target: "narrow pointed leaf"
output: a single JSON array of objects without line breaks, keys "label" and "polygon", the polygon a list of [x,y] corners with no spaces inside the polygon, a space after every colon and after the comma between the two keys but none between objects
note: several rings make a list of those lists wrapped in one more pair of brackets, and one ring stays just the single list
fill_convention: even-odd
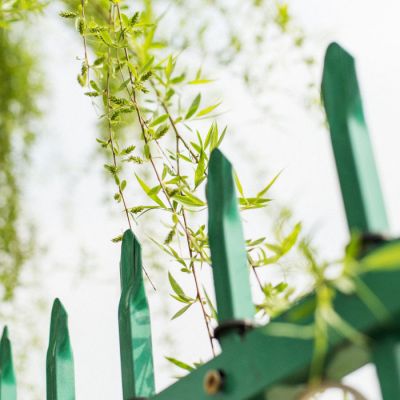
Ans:
[{"label": "narrow pointed leaf", "polygon": [[136,177],[140,185],[146,194],[155,202],[160,206],[163,208],[166,208],[165,204],[162,201],[158,196],[157,193],[159,192],[159,188],[157,191],[153,188],[152,190],[137,174]]},{"label": "narrow pointed leaf", "polygon": [[186,363],[171,357],[165,357],[166,359],[167,360],[176,366],[182,369],[186,370],[190,372],[194,370],[194,368],[188,364]]},{"label": "narrow pointed leaf", "polygon": [[188,110],[186,116],[185,114],[185,119],[189,119],[190,118],[195,114],[199,107],[201,99],[201,95],[199,94],[198,94],[191,104]]},{"label": "narrow pointed leaf", "polygon": [[168,273],[168,276],[170,284],[175,293],[179,296],[184,297],[182,298],[186,297],[186,296],[183,290],[176,280],[175,280],[171,274],[172,273]]},{"label": "narrow pointed leaf", "polygon": [[171,318],[171,320],[173,320],[177,318],[183,314],[191,307],[192,303],[187,305],[186,305],[175,313]]},{"label": "narrow pointed leaf", "polygon": [[210,113],[218,107],[221,103],[222,102],[217,102],[219,103],[214,104],[203,109],[199,111],[196,115],[196,117],[201,117],[206,115]]},{"label": "narrow pointed leaf", "polygon": [[279,177],[282,171],[280,171],[267,185],[265,188],[260,191],[257,195],[257,197],[261,197],[265,195],[274,184]]}]

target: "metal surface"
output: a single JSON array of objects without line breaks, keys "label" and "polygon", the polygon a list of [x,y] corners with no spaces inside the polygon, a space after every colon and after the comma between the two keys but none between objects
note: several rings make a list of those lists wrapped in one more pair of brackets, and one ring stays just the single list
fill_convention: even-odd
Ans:
[{"label": "metal surface", "polygon": [[46,361],[47,395],[47,400],[75,400],[75,390],[74,367],[73,357],[68,328],[68,316],[60,300],[56,299],[53,304],[51,315],[50,334]]},{"label": "metal surface", "polygon": [[217,393],[222,390],[224,384],[225,376],[224,372],[220,370],[211,370],[206,373],[206,374],[204,378],[204,389],[205,393],[209,395],[213,395]]},{"label": "metal surface", "polygon": [[131,230],[127,230],[123,235],[120,266],[121,294],[118,311],[120,346],[121,368],[123,392],[123,400],[129,400],[136,397],[145,397],[153,395],[155,391],[150,320],[150,313],[146,296],[142,273],[141,246]]}]

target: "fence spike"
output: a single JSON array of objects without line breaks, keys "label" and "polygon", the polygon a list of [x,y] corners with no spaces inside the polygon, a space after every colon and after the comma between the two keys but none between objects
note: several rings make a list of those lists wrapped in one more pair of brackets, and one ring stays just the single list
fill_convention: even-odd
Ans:
[{"label": "fence spike", "polygon": [[209,215],[208,220],[208,231],[212,262],[219,324],[233,320],[250,319],[254,318],[254,309],[251,294],[245,244],[234,184],[232,166],[220,150],[214,149],[210,157],[208,179],[206,189]]},{"label": "fence spike", "polygon": [[348,224],[350,231],[356,230],[362,232],[383,233],[389,228],[382,194],[366,123],[356,74],[354,58],[336,43],[331,43],[326,52],[322,83],[322,95],[331,134],[332,147],[335,157]]},{"label": "fence spike", "polygon": [[6,325],[3,330],[2,336],[0,342],[0,400],[16,400],[16,381],[13,363],[12,354],[11,343],[8,336],[8,329]]},{"label": "fence spike", "polygon": [[56,298],[53,304],[51,315],[50,334],[46,362],[47,394],[47,400],[75,400],[75,395],[74,366],[72,350],[69,336],[68,325],[68,316],[60,300]]},{"label": "fence spike", "polygon": [[119,323],[121,371],[124,400],[128,400],[138,397],[147,397],[155,394],[152,348],[150,313],[143,280],[142,270],[141,247],[137,239],[131,230],[127,230],[123,236],[121,251],[120,269],[121,287],[121,294],[118,311]]}]

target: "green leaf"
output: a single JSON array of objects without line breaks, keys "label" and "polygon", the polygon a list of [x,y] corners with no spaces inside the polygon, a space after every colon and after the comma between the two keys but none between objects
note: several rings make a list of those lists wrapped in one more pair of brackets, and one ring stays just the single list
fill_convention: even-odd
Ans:
[{"label": "green leaf", "polygon": [[187,305],[182,308],[172,316],[171,320],[173,320],[177,318],[187,311],[191,306],[193,304],[189,304]]},{"label": "green leaf", "polygon": [[400,241],[394,241],[396,242],[389,243],[377,249],[372,251],[366,256],[361,260],[361,266],[369,270],[390,269],[395,269],[400,268]]},{"label": "green leaf", "polygon": [[196,117],[200,117],[204,116],[208,114],[217,108],[221,103],[222,102],[219,102],[215,104],[205,108],[200,111],[196,114]]},{"label": "green leaf", "polygon": [[286,236],[281,245],[283,253],[285,254],[293,247],[296,242],[301,231],[301,223],[297,223],[289,234],[290,235]]},{"label": "green leaf", "polygon": [[148,143],[145,143],[144,146],[143,150],[145,158],[148,160],[150,160],[150,148]]},{"label": "green leaf", "polygon": [[158,125],[164,122],[169,118],[168,114],[163,114],[155,119],[151,122],[150,127],[153,127]]},{"label": "green leaf", "polygon": [[215,80],[203,79],[194,79],[196,80],[189,81],[188,84],[195,85],[203,84],[207,84],[212,82]]},{"label": "green leaf", "polygon": [[234,172],[234,179],[236,186],[236,187],[238,191],[241,196],[241,197],[245,198],[243,188],[238,176],[236,172]]},{"label": "green leaf", "polygon": [[128,62],[127,65],[129,69],[133,76],[134,76],[135,80],[139,80],[139,75],[137,71],[136,66],[134,65],[130,62]]},{"label": "green leaf", "polygon": [[120,13],[122,22],[123,22],[123,25],[125,28],[129,26],[130,25],[130,21],[127,15],[123,13]]},{"label": "green leaf", "polygon": [[[209,151],[211,152],[214,148],[218,147],[222,140],[221,137],[219,141],[218,136],[218,128],[217,123],[213,122],[207,134],[204,145],[205,148],[209,147]],[[223,133],[223,135],[225,135],[226,129],[226,127]]]},{"label": "green leaf", "polygon": [[261,197],[268,192],[268,191],[276,181],[282,172],[281,170],[267,185],[265,188],[260,191],[257,195],[257,197]]},{"label": "green leaf", "polygon": [[95,81],[91,80],[90,83],[91,88],[95,91],[98,92],[100,92],[101,91],[99,87]]},{"label": "green leaf", "polygon": [[227,126],[226,126],[223,131],[221,135],[220,135],[217,143],[215,147],[219,147],[221,144],[226,134],[227,130]]},{"label": "green leaf", "polygon": [[186,75],[187,74],[183,73],[170,80],[171,83],[173,84],[177,84],[183,82],[186,76]]},{"label": "green leaf", "polygon": [[169,80],[175,66],[175,63],[172,56],[169,56],[168,59],[167,64],[165,68],[165,74],[168,80]]},{"label": "green leaf", "polygon": [[192,371],[196,368],[194,368],[188,364],[185,363],[174,358],[170,357],[165,357],[167,360],[176,366],[182,369],[189,371]]},{"label": "green leaf", "polygon": [[263,243],[264,242],[266,238],[265,237],[261,237],[261,238],[253,240],[246,240],[246,245],[250,247],[254,247],[259,245]]},{"label": "green leaf", "polygon": [[151,56],[147,62],[141,67],[141,72],[142,74],[146,72],[150,69],[154,61],[154,56]]},{"label": "green leaf", "polygon": [[114,44],[109,33],[110,32],[104,31],[103,30],[100,34],[101,37],[104,43],[109,46],[114,46]]},{"label": "green leaf", "polygon": [[176,261],[177,261],[186,268],[187,267],[185,262],[182,257],[178,254],[176,250],[169,245],[164,246],[166,247],[165,251],[166,251],[174,257],[175,257]]},{"label": "green leaf", "polygon": [[211,311],[212,317],[215,319],[217,319],[217,311],[212,302],[204,286],[203,285],[203,289],[206,299],[207,303]]},{"label": "green leaf", "polygon": [[195,185],[197,188],[206,177],[205,172],[206,167],[205,164],[205,155],[204,151],[201,151],[197,166],[195,173]]},{"label": "green leaf", "polygon": [[242,210],[247,210],[261,208],[266,207],[267,203],[271,201],[271,199],[265,198],[252,197],[248,197],[242,198],[244,197],[239,197],[238,199]]},{"label": "green leaf", "polygon": [[168,277],[171,287],[174,291],[179,297],[185,298],[187,297],[181,287],[173,277],[171,273],[169,271],[168,273]]},{"label": "green leaf", "polygon": [[183,205],[198,207],[202,207],[206,205],[206,203],[194,195],[189,193],[185,191],[183,195],[179,194],[175,194],[173,198]]},{"label": "green leaf", "polygon": [[182,303],[188,304],[193,302],[193,300],[185,297],[186,298],[184,298],[174,295],[171,294],[170,296],[176,300]]},{"label": "green leaf", "polygon": [[204,148],[207,149],[207,148],[210,144],[213,139],[212,140],[212,136],[214,136],[216,132],[215,132],[217,127],[216,126],[215,122],[213,122],[210,127],[205,140],[204,144]]},{"label": "green leaf", "polygon": [[165,209],[166,207],[165,205],[157,195],[156,193],[152,193],[151,190],[147,185],[139,176],[135,174],[137,180],[144,191],[151,199],[163,208]]},{"label": "green leaf", "polygon": [[195,114],[199,107],[201,99],[201,94],[198,94],[193,101],[189,108],[185,117],[185,119],[189,119],[190,118]]}]

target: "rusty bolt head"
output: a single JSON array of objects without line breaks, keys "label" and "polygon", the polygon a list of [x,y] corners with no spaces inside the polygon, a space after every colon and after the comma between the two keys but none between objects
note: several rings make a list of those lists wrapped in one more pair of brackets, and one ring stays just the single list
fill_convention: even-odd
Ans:
[{"label": "rusty bolt head", "polygon": [[206,374],[204,378],[204,388],[205,392],[209,395],[212,395],[217,393],[222,389],[224,382],[224,374],[222,371],[218,370],[211,370],[206,373]]}]

